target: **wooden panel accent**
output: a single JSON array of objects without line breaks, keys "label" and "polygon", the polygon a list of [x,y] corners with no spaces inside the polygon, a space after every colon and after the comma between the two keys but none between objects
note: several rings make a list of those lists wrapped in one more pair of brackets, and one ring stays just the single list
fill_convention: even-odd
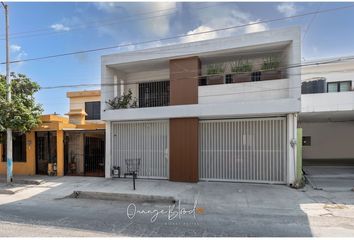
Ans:
[{"label": "wooden panel accent", "polygon": [[190,58],[176,59],[170,60],[170,105],[196,104],[198,103],[198,78],[200,75],[200,61],[198,57],[188,57]]},{"label": "wooden panel accent", "polygon": [[170,180],[172,181],[193,182],[197,182],[199,178],[198,177],[198,122],[199,122],[198,118],[179,118],[177,119],[170,119]]}]

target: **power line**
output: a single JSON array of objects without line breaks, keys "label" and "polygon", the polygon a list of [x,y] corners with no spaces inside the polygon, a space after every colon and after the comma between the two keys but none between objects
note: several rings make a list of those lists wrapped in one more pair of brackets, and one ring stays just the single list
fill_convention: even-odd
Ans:
[{"label": "power line", "polygon": [[[96,28],[102,26],[106,26],[115,24],[119,23],[119,24],[127,22],[139,21],[141,20],[152,19],[162,17],[173,15],[177,13],[176,11],[171,13],[160,15],[156,15],[144,17],[140,17],[146,15],[148,15],[158,12],[175,10],[178,8],[169,8],[169,9],[147,12],[147,14],[139,14],[139,17],[130,17],[114,19],[102,21],[94,21],[83,24],[69,25],[70,29],[71,30],[67,31],[53,32],[53,28],[46,28],[29,31],[14,33],[10,35],[12,39],[17,38],[22,38],[39,36],[50,35],[69,33],[70,33],[76,30],[80,30],[88,28]],[[220,3],[222,4],[217,4],[205,6],[204,7],[194,8],[191,10],[196,11],[214,7],[225,4],[226,3]],[[97,25],[91,26],[86,26],[89,24],[94,24],[97,23],[102,23]],[[0,38],[0,40],[4,40],[4,38]]]},{"label": "power line", "polygon": [[[222,28],[206,31],[189,34],[185,34],[158,39],[126,44],[121,44],[113,46],[104,47],[86,50],[77,51],[71,52],[52,55],[40,57],[12,61],[11,63],[16,63],[34,61],[54,58],[67,56],[81,54],[85,53],[89,53],[118,48],[133,46],[140,45],[157,42],[181,38],[193,36],[210,33],[228,30],[232,29],[245,27],[259,24],[264,23],[268,23],[273,22],[305,16],[322,13],[335,11],[342,10],[354,7],[354,4],[342,7],[327,9],[319,11],[311,12],[306,13],[287,17],[278,18],[251,23]],[[5,64],[3,61],[1,64]]]},{"label": "power line", "polygon": [[[87,87],[104,86],[113,86],[130,85],[149,82],[149,81],[137,81],[135,82],[126,82],[117,84],[111,83],[90,83],[84,84],[86,83],[79,84],[65,85],[51,86],[43,87],[40,89],[48,89],[69,88]],[[328,60],[326,63],[325,61],[319,62],[313,62],[306,64],[301,64],[295,67],[303,67],[317,65],[315,66],[337,62],[346,61],[345,58],[339,58],[335,61],[336,60]],[[305,73],[287,73],[287,77],[291,76],[295,76],[310,75],[316,74],[319,72],[309,72]],[[347,70],[327,71],[321,71],[321,73],[325,73],[344,72],[349,72],[354,71],[354,69],[345,69]],[[190,77],[193,78],[198,78],[198,79],[210,76],[214,76],[212,75],[202,75],[204,76]],[[179,72],[173,72],[176,73],[192,73],[192,71],[181,71]],[[346,57],[351,60],[354,59],[354,55],[353,57]],[[159,77],[163,77],[166,75],[159,75],[161,76],[156,76]],[[250,72],[243,72],[246,73],[252,73]],[[154,81],[150,81],[151,82],[156,82],[156,80]],[[234,73],[229,73],[232,74]]]},{"label": "power line", "polygon": [[317,9],[317,13],[313,15],[308,24],[303,35],[302,40],[303,42],[304,40],[305,39],[308,32],[311,26],[318,14],[318,13],[320,10],[322,6],[322,3],[320,3]]}]

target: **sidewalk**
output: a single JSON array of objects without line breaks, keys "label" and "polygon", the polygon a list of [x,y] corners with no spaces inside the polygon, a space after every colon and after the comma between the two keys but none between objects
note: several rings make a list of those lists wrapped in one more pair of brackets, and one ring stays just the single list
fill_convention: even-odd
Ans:
[{"label": "sidewalk", "polygon": [[[312,203],[317,202],[330,203],[334,201],[350,204],[354,204],[354,197],[347,197],[354,194],[350,191],[341,191],[336,194],[323,191],[315,191],[310,186],[297,190],[284,185],[257,184],[243,183],[213,182],[183,183],[164,180],[136,179],[136,191],[133,190],[132,179],[128,178],[123,178],[109,179],[93,177],[73,177],[69,176],[63,177],[33,176],[26,179],[41,181],[41,185],[28,185],[28,189],[22,190],[16,194],[19,198],[32,196],[35,197],[44,197],[54,199],[67,197],[77,191],[95,193],[124,194],[132,194],[143,195],[151,197],[171,197],[178,201],[188,204],[193,204],[197,200],[199,204],[215,205],[219,208],[236,207],[276,208],[281,209],[292,209],[300,203]],[[313,196],[319,196],[316,200],[312,200]],[[333,200],[325,200],[329,198]]]},{"label": "sidewalk", "polygon": [[[52,214],[56,214],[54,219],[70,219],[71,212],[79,219],[83,214],[88,219],[97,220],[97,215],[114,222],[119,217],[126,224],[126,208],[131,202],[148,209],[167,209],[172,204],[150,203],[137,203],[133,198],[125,201],[105,201],[94,199],[90,200],[84,199],[71,199],[67,197],[76,191],[93,192],[97,194],[136,194],[148,196],[171,197],[181,202],[181,206],[191,209],[197,199],[197,207],[204,212],[199,218],[208,228],[216,225],[221,228],[231,232],[235,229],[253,232],[255,224],[261,224],[261,229],[270,229],[269,236],[277,235],[326,236],[354,236],[354,192],[349,190],[345,191],[332,192],[314,190],[308,185],[303,189],[293,189],[284,185],[216,182],[182,183],[163,180],[157,180],[137,179],[135,192],[133,188],[131,179],[108,179],[92,177],[43,177],[37,176],[32,178],[44,180],[40,185],[27,185],[26,188],[12,195],[0,194],[0,205],[2,209],[8,209],[8,213],[13,211],[17,214],[23,214],[23,210],[31,219],[34,215],[46,222],[52,219]],[[274,228],[284,232],[276,234],[272,233]],[[282,224],[288,225],[289,229],[283,229]],[[48,216],[46,209],[52,209]],[[300,229],[304,232],[295,234]],[[272,223],[272,228],[266,225]],[[285,233],[293,230],[291,234]],[[17,213],[17,208],[22,208]]]}]

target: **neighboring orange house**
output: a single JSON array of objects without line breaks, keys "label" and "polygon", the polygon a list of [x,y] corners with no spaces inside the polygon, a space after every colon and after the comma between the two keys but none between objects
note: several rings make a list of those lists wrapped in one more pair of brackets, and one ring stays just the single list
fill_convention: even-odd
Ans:
[{"label": "neighboring orange house", "polygon": [[[104,122],[100,121],[100,90],[94,90],[88,91],[68,92],[67,96],[70,100],[70,111],[66,114],[70,117],[65,117],[53,114],[41,116],[42,124],[28,133],[22,135],[14,134],[13,147],[13,174],[17,175],[54,174],[59,176],[68,175],[79,175],[104,176],[104,133],[105,126]],[[0,144],[0,174],[6,174],[6,145]]]}]

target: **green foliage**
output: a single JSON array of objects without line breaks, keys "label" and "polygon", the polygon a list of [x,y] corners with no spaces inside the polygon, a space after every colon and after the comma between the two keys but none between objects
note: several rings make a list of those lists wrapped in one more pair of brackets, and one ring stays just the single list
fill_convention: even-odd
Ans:
[{"label": "green foliage", "polygon": [[129,89],[127,93],[119,97],[116,97],[106,102],[110,107],[112,109],[119,109],[136,108],[137,106],[137,101],[135,97],[133,98],[131,89]]},{"label": "green foliage", "polygon": [[276,70],[278,67],[279,69],[280,63],[279,59],[275,57],[270,56],[266,58],[265,58],[263,62],[261,70],[267,71],[272,70]]},{"label": "green foliage", "polygon": [[221,63],[217,64],[211,64],[207,65],[207,75],[219,74],[224,73],[225,69],[225,65]]},{"label": "green foliage", "polygon": [[8,102],[6,94],[7,92],[7,88],[6,77],[0,74],[0,132],[4,132],[7,128],[11,128],[14,131],[18,132],[23,133],[27,132],[36,127],[41,123],[39,118],[43,111],[43,107],[35,102],[34,94],[40,90],[40,86],[29,78],[22,74],[11,73],[11,92],[12,96],[11,99],[11,103]]},{"label": "green foliage", "polygon": [[248,60],[245,61],[241,59],[234,61],[230,63],[231,65],[231,72],[236,73],[247,73],[252,71],[252,66],[248,61]]}]

